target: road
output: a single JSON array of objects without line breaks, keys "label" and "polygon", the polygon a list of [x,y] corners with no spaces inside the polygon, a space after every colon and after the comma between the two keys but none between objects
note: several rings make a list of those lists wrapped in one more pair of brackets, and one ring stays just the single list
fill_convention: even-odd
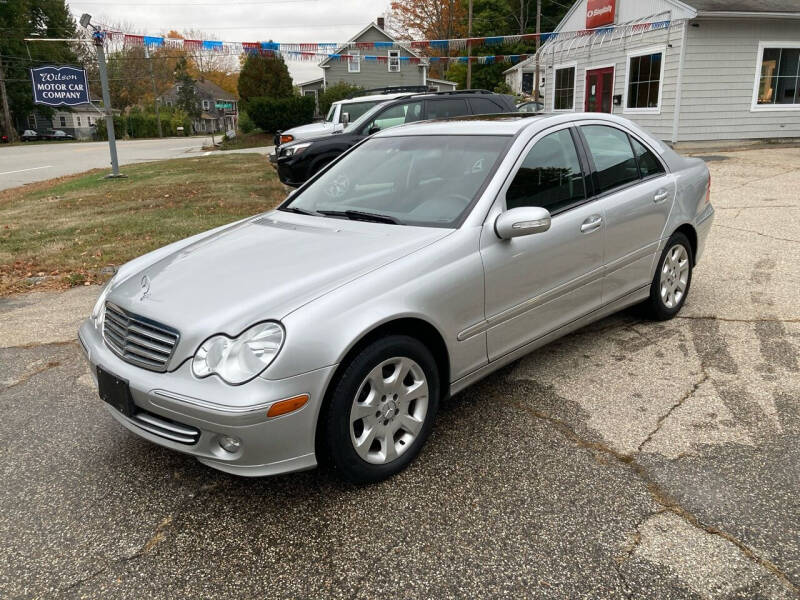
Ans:
[{"label": "road", "polygon": [[[97,168],[108,168],[110,173],[110,158],[108,142],[98,142],[64,143],[53,142],[45,144],[25,144],[12,146],[0,145],[0,190],[81,172]],[[118,141],[117,146],[120,165],[156,160],[178,158],[189,152],[199,152],[203,146],[209,145],[211,141],[209,137],[178,137],[174,138]]]},{"label": "road", "polygon": [[129,434],[108,415],[97,395],[75,339],[78,322],[88,314],[99,289],[92,287],[0,299],[0,474],[0,598],[475,598],[786,599],[800,596],[800,198],[800,148],[725,153],[711,163],[717,217],[683,312],[664,324],[644,321],[632,310],[613,316],[535,352],[443,404],[430,441],[410,469],[379,485],[358,488],[343,484],[323,469],[256,481],[221,474]]}]

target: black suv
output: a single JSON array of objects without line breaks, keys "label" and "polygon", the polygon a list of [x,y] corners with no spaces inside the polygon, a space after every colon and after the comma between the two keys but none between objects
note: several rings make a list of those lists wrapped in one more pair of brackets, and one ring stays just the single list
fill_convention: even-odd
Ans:
[{"label": "black suv", "polygon": [[515,112],[516,108],[512,97],[483,90],[464,90],[462,91],[423,93],[400,97],[377,105],[345,128],[342,133],[281,145],[278,151],[277,166],[280,179],[284,184],[294,187],[300,186],[325,166],[360,141],[378,131],[399,125],[423,120],[442,119],[468,115],[491,114]]}]

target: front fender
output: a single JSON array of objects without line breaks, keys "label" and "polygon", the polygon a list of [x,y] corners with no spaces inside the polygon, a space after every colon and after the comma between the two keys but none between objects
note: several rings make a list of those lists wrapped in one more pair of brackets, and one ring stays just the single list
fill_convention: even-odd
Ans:
[{"label": "front fender", "polygon": [[427,322],[439,332],[446,345],[450,359],[451,381],[487,363],[485,336],[479,335],[460,342],[457,338],[459,331],[484,319],[484,279],[478,244],[481,228],[464,228],[430,245],[347,284],[293,311],[282,319],[286,332],[285,344],[275,361],[262,376],[271,379],[277,379],[340,363],[352,347],[375,328],[398,319],[413,318]]}]

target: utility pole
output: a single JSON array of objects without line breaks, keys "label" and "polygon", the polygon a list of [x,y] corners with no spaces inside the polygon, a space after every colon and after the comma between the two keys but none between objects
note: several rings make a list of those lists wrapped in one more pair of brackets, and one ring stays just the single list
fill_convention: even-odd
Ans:
[{"label": "utility pole", "polygon": [[467,69],[466,88],[471,89],[472,64],[471,57],[471,50],[470,39],[472,36],[472,28],[473,6],[473,0],[469,0],[468,11],[468,29],[467,52]]},{"label": "utility pole", "polygon": [[534,100],[538,101],[540,96],[540,56],[539,51],[541,43],[540,44],[541,26],[541,14],[542,2],[541,0],[537,0],[536,27],[536,40],[535,45],[536,49],[535,64]]},{"label": "utility pole", "polygon": [[5,84],[5,77],[2,62],[0,59],[0,96],[2,100],[3,119],[6,133],[10,142],[16,141],[16,133],[11,121],[10,112],[7,95]]},{"label": "utility pole", "polygon": [[159,139],[163,137],[161,121],[160,120],[160,109],[157,94],[157,90],[152,61],[149,52],[149,47],[145,44],[144,48],[145,56],[148,62],[151,79],[152,83],[154,98],[155,111],[157,122],[158,133]]}]

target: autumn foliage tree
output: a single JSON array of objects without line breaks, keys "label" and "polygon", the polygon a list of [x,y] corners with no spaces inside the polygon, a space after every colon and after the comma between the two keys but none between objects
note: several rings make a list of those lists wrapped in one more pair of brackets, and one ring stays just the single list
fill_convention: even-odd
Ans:
[{"label": "autumn foliage tree", "polygon": [[465,3],[460,0],[395,0],[391,3],[393,32],[407,38],[442,39],[448,39],[466,37],[467,33],[467,11],[465,7]]}]

